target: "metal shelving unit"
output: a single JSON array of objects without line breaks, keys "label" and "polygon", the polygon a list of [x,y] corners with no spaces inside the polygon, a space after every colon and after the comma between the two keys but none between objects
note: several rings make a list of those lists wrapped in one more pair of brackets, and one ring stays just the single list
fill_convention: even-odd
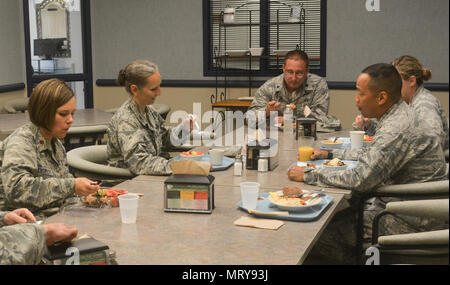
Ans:
[{"label": "metal shelving unit", "polygon": [[[276,41],[275,46],[278,51],[280,47],[280,27],[287,25],[297,25],[299,29],[299,36],[296,48],[304,50],[306,46],[306,11],[302,6],[300,12],[300,16],[297,22],[280,21],[280,10],[276,9],[276,21],[263,23],[257,22],[253,22],[252,10],[248,10],[248,17],[249,21],[245,23],[240,22],[234,23],[224,23],[224,13],[222,12],[220,16],[221,18],[219,25],[219,44],[213,48],[214,69],[216,73],[216,90],[215,94],[211,95],[211,103],[217,103],[218,100],[223,101],[227,99],[227,86],[228,76],[248,76],[248,81],[249,97],[251,97],[252,79],[254,72],[252,68],[255,62],[259,61],[259,67],[265,66],[269,69],[280,69],[282,65],[281,61],[285,57],[272,53],[271,44],[264,46],[264,53],[260,56],[251,56],[249,52],[243,56],[231,56],[226,54],[227,48],[227,37],[228,33],[233,33],[233,28],[240,27],[249,27],[248,36],[248,44],[250,49],[253,45],[252,38],[252,27],[256,26],[263,27],[267,27],[276,29]],[[246,68],[229,68],[229,62],[247,62]],[[225,82],[223,91],[219,95],[218,78],[223,77]]]}]

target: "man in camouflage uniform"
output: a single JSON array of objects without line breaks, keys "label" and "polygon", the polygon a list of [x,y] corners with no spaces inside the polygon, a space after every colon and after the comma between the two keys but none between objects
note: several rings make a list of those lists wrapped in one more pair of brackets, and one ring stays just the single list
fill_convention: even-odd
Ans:
[{"label": "man in camouflage uniform", "polygon": [[38,127],[31,123],[18,129],[5,139],[3,143],[3,152],[0,150],[1,172],[1,179],[3,190],[0,187],[0,195],[4,195],[5,209],[11,210],[24,207],[29,209],[37,215],[43,215],[47,216],[56,213],[66,200],[66,199],[74,196],[75,192],[75,179],[69,171],[66,156],[66,152],[61,141],[56,139],[51,141],[46,141]]},{"label": "man in camouflage uniform", "polygon": [[[409,103],[409,107],[413,109],[420,121],[424,124],[424,128],[432,132],[439,137],[443,150],[449,149],[449,129],[447,116],[438,99],[432,95],[430,91],[426,89],[421,85],[417,89]],[[374,135],[377,128],[378,121],[375,119],[366,123],[363,128],[369,135]],[[361,129],[359,124],[355,122],[353,124],[354,129]]]},{"label": "man in camouflage uniform", "polygon": [[[440,138],[441,143],[443,150],[448,150],[449,146],[449,129],[447,116],[438,99],[432,95],[430,91],[424,88],[424,82],[429,80],[432,75],[431,70],[424,68],[417,58],[407,55],[403,55],[394,60],[392,63],[401,75],[402,79],[402,98],[414,111],[419,118],[423,123],[423,128],[432,132]],[[377,125],[377,121],[369,120],[364,123],[359,116],[355,119],[354,128],[360,128],[363,126],[366,131],[374,133]]]},{"label": "man in camouflage uniform", "polygon": [[[400,76],[394,67],[388,64],[376,64],[365,69],[358,78],[357,85],[358,92],[355,99],[359,108],[364,117],[378,118],[378,123],[375,136],[371,147],[355,150],[336,149],[329,152],[316,150],[312,158],[336,158],[359,161],[357,166],[351,170],[331,172],[325,169],[307,169],[295,166],[290,169],[288,174],[290,179],[320,186],[353,189],[352,195],[356,198],[362,193],[367,193],[383,184],[395,184],[416,183],[439,180],[444,180],[446,176],[446,167],[443,152],[438,138],[422,128],[420,120],[401,98],[401,80]],[[337,214],[325,231],[314,249],[313,254],[326,257],[332,256],[340,263],[352,263],[352,249],[356,245],[355,234],[356,211],[351,207]],[[390,218],[381,225],[381,234],[396,234],[439,226],[435,221],[403,217],[400,219]],[[364,226],[366,230],[366,236],[370,234],[373,216],[385,207],[386,200],[379,198],[372,198],[365,207],[365,215]],[[355,206],[350,200],[351,206]]]},{"label": "man in camouflage uniform", "polygon": [[265,111],[268,117],[271,111],[277,111],[280,116],[283,114],[287,104],[294,104],[296,117],[305,117],[304,110],[307,105],[311,111],[310,117],[316,118],[318,126],[326,128],[340,128],[340,123],[337,118],[328,115],[328,111],[330,102],[326,80],[314,74],[309,73],[309,60],[307,54],[302,51],[295,50],[290,52],[286,55],[285,62],[283,66],[283,74],[273,78],[264,83],[257,91],[254,96],[252,104],[248,109],[255,111]]},{"label": "man in camouflage uniform", "polygon": [[71,241],[78,233],[78,229],[62,224],[57,224],[39,225],[31,222],[37,221],[32,214],[26,209],[18,209],[11,212],[0,212],[0,265],[28,265],[39,264],[48,246],[57,241]]}]

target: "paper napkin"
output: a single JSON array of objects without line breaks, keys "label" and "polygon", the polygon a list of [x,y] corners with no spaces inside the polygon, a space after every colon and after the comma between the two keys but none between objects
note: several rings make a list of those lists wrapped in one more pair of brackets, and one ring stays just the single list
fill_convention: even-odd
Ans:
[{"label": "paper napkin", "polygon": [[242,216],[242,217],[235,221],[233,225],[239,226],[250,227],[263,229],[278,230],[283,224],[284,226],[284,222],[278,220],[266,219],[258,219],[258,218]]},{"label": "paper napkin", "polygon": [[310,108],[306,105],[304,109],[304,115],[306,119],[311,113],[312,112]]}]

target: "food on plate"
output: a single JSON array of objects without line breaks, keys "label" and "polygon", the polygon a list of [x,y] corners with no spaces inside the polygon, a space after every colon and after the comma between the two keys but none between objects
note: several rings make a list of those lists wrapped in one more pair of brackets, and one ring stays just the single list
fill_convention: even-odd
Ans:
[{"label": "food on plate", "polygon": [[106,207],[118,207],[119,205],[118,196],[123,195],[128,193],[128,191],[126,190],[120,190],[113,188],[109,189],[100,189],[95,193],[90,194],[87,196],[81,198],[81,202],[91,207],[99,207],[97,208]]},{"label": "food on plate", "polygon": [[316,164],[314,163],[307,163],[307,167],[316,168]]},{"label": "food on plate", "polygon": [[324,162],[323,165],[330,166],[338,167],[342,166],[346,166],[347,165],[338,158],[334,158],[334,159],[327,161]]},{"label": "food on plate", "polygon": [[[313,194],[310,195],[306,193],[302,195],[299,195],[300,197],[283,196],[283,191],[279,191],[275,192],[270,192],[269,195],[269,201],[276,205],[285,206],[297,207],[299,206],[314,205],[320,202],[322,198],[316,198],[313,200],[310,200],[316,196]],[[312,203],[308,203],[309,199]]]},{"label": "food on plate", "polygon": [[299,187],[293,186],[289,186],[287,187],[283,187],[282,191],[283,195],[288,195],[292,197],[296,196],[298,197],[299,195],[300,197],[303,192]]},{"label": "food on plate", "polygon": [[187,156],[191,157],[202,156],[203,154],[202,152],[198,151],[191,151],[187,152],[183,152],[182,151],[181,156]]},{"label": "food on plate", "polygon": [[367,142],[372,142],[373,140],[373,136],[364,135],[364,141]]}]

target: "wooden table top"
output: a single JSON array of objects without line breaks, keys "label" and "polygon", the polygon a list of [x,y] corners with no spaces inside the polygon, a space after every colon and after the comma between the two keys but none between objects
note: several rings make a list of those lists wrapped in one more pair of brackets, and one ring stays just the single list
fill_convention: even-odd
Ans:
[{"label": "wooden table top", "polygon": [[[61,213],[48,218],[45,223],[63,222],[75,226],[79,229],[79,235],[87,234],[107,244],[112,250],[116,251],[118,264],[144,264],[221,265],[225,264],[234,265],[278,265],[302,263],[318,238],[333,216],[337,205],[342,199],[342,194],[331,194],[335,199],[316,221],[302,222],[284,221],[284,225],[277,230],[258,229],[236,226],[232,223],[243,216],[249,216],[235,205],[240,199],[240,187],[215,185],[215,208],[211,214],[177,213],[163,211],[163,183],[155,181],[142,181],[128,180],[116,186],[116,188],[145,194],[139,201],[137,220],[136,224],[121,224],[120,208],[105,209],[86,212]],[[259,192],[267,192],[271,189],[262,187]]]}]

